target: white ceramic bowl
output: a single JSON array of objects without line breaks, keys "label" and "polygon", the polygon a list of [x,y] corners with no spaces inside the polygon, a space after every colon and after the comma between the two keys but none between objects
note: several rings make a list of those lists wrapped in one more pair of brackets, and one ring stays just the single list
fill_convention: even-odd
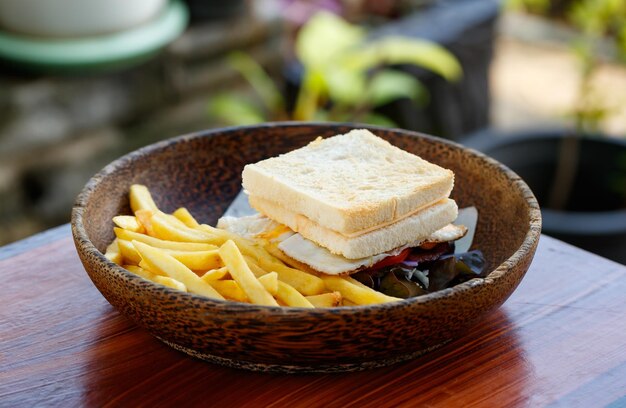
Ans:
[{"label": "white ceramic bowl", "polygon": [[150,20],[161,12],[168,0],[0,0],[0,27],[5,30],[17,33],[45,37],[79,37],[90,36],[120,31],[134,27]]}]

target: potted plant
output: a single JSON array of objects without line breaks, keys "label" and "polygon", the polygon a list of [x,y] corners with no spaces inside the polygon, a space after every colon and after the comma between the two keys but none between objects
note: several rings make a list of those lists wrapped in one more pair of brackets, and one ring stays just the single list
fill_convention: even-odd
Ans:
[{"label": "potted plant", "polygon": [[229,57],[230,64],[253,86],[256,98],[249,98],[237,93],[224,93],[216,96],[212,101],[209,108],[211,115],[223,123],[236,124],[249,124],[271,120],[316,120],[365,122],[389,126],[397,125],[390,119],[374,110],[394,100],[404,98],[422,103],[428,99],[418,78],[390,67],[395,64],[411,64],[427,69],[450,81],[455,81],[461,77],[461,69],[456,59],[442,47],[430,41],[394,36],[388,36],[372,41],[366,41],[366,31],[362,28],[351,24],[328,12],[320,12],[313,17],[301,28],[295,42],[295,53],[302,67],[301,84],[291,110],[280,88],[254,60],[245,54],[237,53]]},{"label": "potted plant", "polygon": [[[372,40],[389,36],[425,40],[441,45],[456,58],[463,71],[463,77],[451,82],[437,73],[412,64],[397,64],[394,68],[419,80],[423,97],[418,99],[400,98],[376,107],[375,111],[391,120],[399,127],[428,133],[455,140],[468,133],[483,128],[488,125],[490,104],[488,75],[493,52],[496,22],[500,9],[500,0],[408,0],[374,1],[355,2],[361,9],[343,11],[349,21],[362,21],[370,28],[368,38]],[[284,74],[287,79],[287,95],[291,95],[298,91],[302,84],[302,68],[296,60],[287,63]]]},{"label": "potted plant", "polygon": [[[617,34],[616,43],[622,42],[622,51],[626,51],[626,25],[626,7],[624,3],[601,0],[572,2],[570,11],[566,13],[569,22],[580,30],[582,37],[574,44],[582,66],[578,104],[572,113],[573,125],[571,129],[543,129],[504,135],[489,131],[481,132],[463,142],[468,145],[484,152],[509,166],[527,182],[536,195],[542,208],[543,229],[545,233],[620,262],[626,264],[626,139],[606,137],[598,130],[601,123],[611,112],[594,93],[591,83],[597,64],[597,59],[593,52],[593,46],[598,36]],[[621,25],[623,31],[616,31],[615,26]]]}]

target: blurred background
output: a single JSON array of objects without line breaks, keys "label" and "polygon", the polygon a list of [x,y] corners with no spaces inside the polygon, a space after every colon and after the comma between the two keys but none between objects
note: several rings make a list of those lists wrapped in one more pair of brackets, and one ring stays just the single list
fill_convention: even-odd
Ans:
[{"label": "blurred background", "polygon": [[0,246],[68,221],[73,200],[90,177],[110,161],[142,146],[177,135],[215,127],[282,120],[350,121],[405,128],[443,137],[477,148],[509,165],[529,183],[543,207],[544,232],[626,264],[626,3],[622,0],[243,0],[0,0]]}]

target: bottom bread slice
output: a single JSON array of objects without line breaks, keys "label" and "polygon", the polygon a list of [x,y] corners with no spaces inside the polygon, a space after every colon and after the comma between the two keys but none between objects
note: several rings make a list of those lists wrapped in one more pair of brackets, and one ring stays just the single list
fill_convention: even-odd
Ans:
[{"label": "bottom bread slice", "polygon": [[458,214],[458,208],[453,199],[444,199],[414,214],[395,223],[373,231],[354,237],[347,237],[337,232],[321,226],[304,216],[293,212],[271,201],[250,194],[249,201],[251,206],[259,212],[299,233],[304,237],[326,248],[332,253],[341,255],[349,259],[357,259],[371,256],[397,248],[412,242],[423,240],[435,231],[454,221]]}]

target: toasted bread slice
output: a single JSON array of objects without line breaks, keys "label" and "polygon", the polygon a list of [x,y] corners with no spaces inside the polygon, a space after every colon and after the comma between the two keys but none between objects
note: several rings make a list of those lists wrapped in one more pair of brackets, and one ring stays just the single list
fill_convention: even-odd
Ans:
[{"label": "toasted bread slice", "polygon": [[306,146],[283,155],[245,166],[243,173],[243,186],[250,194],[267,200],[280,201],[281,206],[306,217],[321,226],[343,234],[353,234],[398,220],[419,209],[437,202],[449,196],[453,186],[454,177],[453,173],[394,146],[366,130],[360,129],[342,135],[316,140]]},{"label": "toasted bread slice", "polygon": [[356,259],[368,257],[382,253],[410,243],[424,240],[435,231],[452,222],[458,216],[458,209],[454,200],[444,199],[435,204],[423,209],[412,215],[389,225],[355,236],[346,236],[328,228],[321,226],[308,218],[287,209],[271,201],[250,196],[250,204],[254,208],[271,219],[285,225],[305,238],[314,242],[323,247],[327,248],[331,253],[339,255],[349,259]]}]

